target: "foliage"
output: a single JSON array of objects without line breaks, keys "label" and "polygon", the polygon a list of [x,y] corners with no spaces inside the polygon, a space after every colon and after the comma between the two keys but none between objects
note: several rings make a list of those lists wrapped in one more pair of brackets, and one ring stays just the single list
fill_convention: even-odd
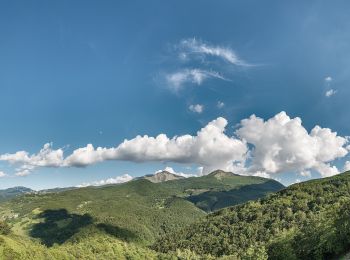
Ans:
[{"label": "foliage", "polygon": [[239,258],[248,259],[266,258],[267,256],[271,259],[328,259],[344,253],[350,246],[350,173],[345,173],[334,177],[297,184],[262,199],[218,211],[189,226],[162,237],[152,248],[165,253],[179,249],[190,249],[199,254],[210,254],[218,256],[237,254]]},{"label": "foliage", "polygon": [[[37,194],[33,193],[22,196],[0,205],[0,211],[14,227],[15,233],[30,236],[38,239],[47,246],[51,246],[55,243],[61,244],[68,240],[80,229],[87,229],[92,225],[96,225],[106,233],[113,235],[117,238],[129,242],[133,242],[143,245],[150,245],[161,235],[183,227],[206,215],[204,211],[209,211],[264,196],[268,193],[281,189],[283,186],[277,182],[258,177],[246,177],[218,171],[207,176],[182,179],[158,183],[153,183],[144,179],[140,179],[123,184],[98,187],[91,187],[55,192]],[[76,223],[84,223],[83,227]]]},{"label": "foliage", "polygon": [[9,234],[11,230],[9,226],[6,222],[2,221],[0,221],[0,235],[7,235]]},{"label": "foliage", "polygon": [[[278,182],[258,177],[247,177],[218,171],[207,176],[169,181],[160,183],[153,183],[143,178],[123,184],[65,190],[36,193],[32,193],[17,197],[0,205],[0,215],[12,226],[13,234],[0,237],[0,259],[162,259],[166,260],[185,259],[211,260],[218,258],[207,254],[197,254],[190,249],[176,250],[166,254],[153,251],[144,247],[155,242],[159,237],[184,227],[206,216],[206,211],[211,211],[264,196],[269,193],[284,188]],[[247,257],[260,259],[264,259],[265,250],[263,246],[258,249],[248,250]],[[229,256],[223,256],[223,259],[238,259],[234,254]]]}]

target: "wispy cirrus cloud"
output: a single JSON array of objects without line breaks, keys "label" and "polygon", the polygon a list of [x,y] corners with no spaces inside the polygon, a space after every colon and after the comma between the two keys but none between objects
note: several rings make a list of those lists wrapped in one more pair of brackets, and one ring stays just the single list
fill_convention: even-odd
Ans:
[{"label": "wispy cirrus cloud", "polygon": [[219,58],[233,65],[242,66],[250,66],[250,64],[239,58],[235,51],[228,47],[224,47],[222,46],[209,44],[195,38],[185,39],[181,40],[177,47],[178,47],[179,51],[179,57],[184,60],[192,58],[191,56],[195,57],[195,56],[199,57],[203,60],[208,56]]},{"label": "wispy cirrus cloud", "polygon": [[209,79],[216,79],[228,81],[232,81],[224,74],[228,74],[232,76],[232,66],[243,67],[253,66],[239,57],[234,50],[229,47],[225,47],[220,45],[214,45],[195,38],[186,38],[188,39],[183,39],[176,44],[172,50],[179,59],[171,59],[172,66],[177,67],[178,69],[165,73],[164,76],[166,85],[173,91],[177,92],[187,85],[200,85]]},{"label": "wispy cirrus cloud", "polygon": [[166,74],[165,78],[168,86],[170,89],[176,92],[182,89],[185,85],[190,83],[191,84],[201,85],[204,81],[208,79],[213,78],[224,80],[226,80],[224,77],[217,72],[213,71],[209,71],[201,69],[183,69],[181,70]]}]

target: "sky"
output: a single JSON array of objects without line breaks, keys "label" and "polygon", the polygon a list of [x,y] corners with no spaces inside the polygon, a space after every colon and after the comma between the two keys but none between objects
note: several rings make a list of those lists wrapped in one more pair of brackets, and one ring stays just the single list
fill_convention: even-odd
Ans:
[{"label": "sky", "polygon": [[274,178],[286,185],[315,178],[332,176],[350,168],[350,162],[348,137],[350,132],[348,101],[350,97],[350,1],[263,1],[254,0],[220,1],[198,0],[154,1],[27,1],[5,0],[0,3],[0,189],[15,186],[26,186],[34,189],[124,182],[134,177],[166,169],[183,175],[200,176],[218,168],[242,174]]}]

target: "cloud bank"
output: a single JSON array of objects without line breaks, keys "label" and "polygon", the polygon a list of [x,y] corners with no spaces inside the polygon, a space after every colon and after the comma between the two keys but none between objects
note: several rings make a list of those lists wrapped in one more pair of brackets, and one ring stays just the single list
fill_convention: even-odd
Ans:
[{"label": "cloud bank", "polygon": [[202,174],[206,174],[217,169],[227,170],[246,175],[272,176],[284,172],[295,172],[303,176],[309,176],[311,170],[319,172],[323,177],[338,174],[338,168],[331,163],[336,159],[348,155],[347,138],[339,136],[329,128],[322,128],[316,125],[309,133],[303,126],[300,118],[290,118],[284,111],[265,121],[265,120],[254,115],[242,121],[233,135],[227,135],[226,130],[228,123],[225,118],[220,117],[210,122],[194,135],[187,134],[170,138],[164,134],[153,137],[147,135],[139,136],[129,140],[125,140],[115,147],[95,147],[91,144],[75,150],[65,158],[62,149],[54,150],[49,142],[36,154],[31,155],[27,152],[21,151],[11,154],[4,154],[0,156],[0,160],[18,166],[16,175],[22,176],[30,174],[36,167],[83,167],[109,160],[115,160],[137,162],[170,162],[195,165],[201,166]]}]

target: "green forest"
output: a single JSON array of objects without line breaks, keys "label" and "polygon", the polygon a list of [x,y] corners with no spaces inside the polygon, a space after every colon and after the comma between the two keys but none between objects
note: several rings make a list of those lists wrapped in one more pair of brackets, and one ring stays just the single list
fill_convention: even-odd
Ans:
[{"label": "green forest", "polygon": [[244,259],[250,254],[255,256],[251,259],[330,259],[339,257],[350,249],[350,171],[333,177],[296,184],[264,198],[220,210],[185,228],[178,230],[159,239],[152,248],[162,252],[174,251],[178,249],[189,249],[201,255],[225,256],[229,255]]},{"label": "green forest", "polygon": [[287,188],[275,181],[258,177],[247,177],[218,171],[206,176],[153,183],[145,179],[140,179],[123,184],[75,189],[58,192],[32,193],[21,195],[0,204],[1,219],[0,224],[0,259],[7,259],[336,259],[347,253],[350,248],[350,172],[327,178],[295,184]]}]

